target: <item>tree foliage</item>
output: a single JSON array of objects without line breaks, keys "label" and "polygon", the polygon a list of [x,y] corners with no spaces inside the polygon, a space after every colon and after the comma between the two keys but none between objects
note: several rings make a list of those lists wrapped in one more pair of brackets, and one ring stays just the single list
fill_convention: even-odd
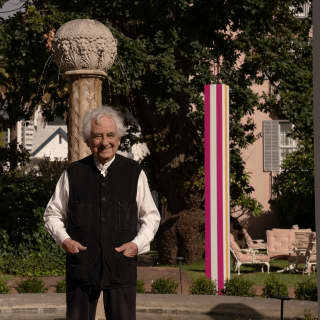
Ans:
[{"label": "tree foliage", "polygon": [[[123,111],[130,111],[140,125],[141,135],[137,139],[147,143],[150,153],[143,163],[153,186],[165,200],[172,215],[203,202],[203,183],[204,123],[203,92],[204,84],[215,83],[224,83],[230,86],[230,132],[231,188],[232,205],[259,212],[259,205],[254,201],[250,201],[251,188],[245,172],[245,165],[241,157],[241,150],[254,141],[254,123],[249,119],[245,124],[242,120],[244,116],[251,116],[257,106],[266,111],[278,112],[290,120],[301,118],[300,132],[310,130],[310,47],[308,35],[311,25],[311,19],[298,19],[293,9],[300,6],[305,0],[223,0],[161,0],[134,1],[120,0],[112,1],[92,0],[46,1],[35,0],[25,2],[25,10],[2,22],[0,26],[1,60],[0,86],[1,90],[0,110],[4,110],[9,116],[2,121],[7,125],[21,119],[28,119],[39,103],[48,119],[67,111],[69,89],[54,63],[47,63],[51,57],[49,32],[56,30],[65,22],[77,18],[96,19],[108,26],[118,41],[118,55],[104,82],[103,102],[119,107]],[[272,94],[259,94],[252,91],[252,84],[262,84],[267,78],[273,86]]]},{"label": "tree foliage", "polygon": [[[249,77],[253,77],[257,83],[263,83],[266,79],[271,85],[270,91],[262,93],[259,108],[266,112],[270,112],[272,116],[287,120],[294,125],[294,135],[301,141],[311,143],[313,134],[312,125],[312,101],[313,97],[312,90],[312,32],[311,9],[308,16],[302,19],[295,16],[299,14],[304,3],[312,5],[310,1],[249,1],[253,4],[248,8],[244,8],[244,14],[249,13],[249,17],[239,24],[239,29],[244,30],[239,35],[239,40],[245,54],[245,59],[242,67]],[[257,14],[266,22],[258,21],[254,22],[249,18],[253,14]]]},{"label": "tree foliage", "polygon": [[[15,158],[15,154],[19,153],[19,149],[17,145],[16,126],[18,121],[23,120],[29,120],[33,114],[36,107],[40,106],[49,120],[53,118],[53,115],[60,116],[64,113],[67,103],[67,89],[64,82],[57,82],[57,73],[52,71],[52,65],[47,67],[47,63],[51,58],[45,45],[46,41],[45,35],[49,32],[48,26],[54,25],[58,25],[63,21],[62,14],[48,15],[38,10],[27,1],[25,1],[23,11],[18,12],[14,15],[7,19],[1,19],[0,30],[0,128],[5,129],[10,128],[11,153],[8,157],[10,161],[10,170],[14,170],[18,164]],[[43,84],[44,77],[47,78]]]},{"label": "tree foliage", "polygon": [[12,163],[19,163],[21,167],[22,166],[23,166],[30,160],[30,156],[28,151],[22,146],[24,145],[17,145],[15,140],[14,142],[11,142],[4,146],[0,146],[0,174],[4,174],[4,173],[9,170],[14,168],[12,168]]},{"label": "tree foliage", "polygon": [[[264,15],[269,15],[274,12],[272,19],[274,23],[263,23],[252,26],[249,19],[246,23],[250,29],[255,30],[255,33],[247,32],[247,27],[242,25],[240,29],[244,31],[238,35],[246,57],[242,66],[246,70],[249,77],[253,77],[257,83],[262,83],[267,80],[270,84],[270,90],[261,94],[258,108],[265,112],[269,112],[273,118],[288,120],[293,126],[290,136],[296,139],[299,143],[300,150],[290,156],[282,165],[282,172],[275,178],[273,188],[274,198],[271,202],[272,208],[277,212],[284,227],[288,227],[297,223],[306,227],[314,227],[314,200],[313,151],[313,134],[312,101],[313,97],[312,86],[312,36],[311,9],[308,17],[301,19],[295,17],[304,1],[283,1],[283,8],[274,7],[274,11],[266,10],[270,6],[274,6],[278,1],[267,1],[258,9],[262,18],[268,20]],[[248,10],[254,13],[254,5]],[[259,11],[265,9],[265,14]]]},{"label": "tree foliage", "polygon": [[310,228],[315,229],[315,205],[314,182],[314,159],[313,149],[308,149],[301,146],[301,149],[288,155],[283,164],[281,173],[276,176],[273,185],[274,198],[271,202],[272,208],[278,216],[281,224],[286,228],[296,224],[303,228]]},{"label": "tree foliage", "polygon": [[[240,120],[245,114],[253,112],[253,108],[257,103],[257,97],[249,88],[252,82],[236,68],[237,52],[237,43],[227,31],[230,26],[232,2],[226,5],[221,1],[214,2],[177,0],[173,1],[114,1],[110,2],[98,1],[65,1],[44,1],[25,2],[25,10],[6,20],[1,24],[2,52],[4,63],[1,82],[2,100],[1,109],[9,114],[6,124],[29,118],[37,104],[41,104],[46,115],[60,114],[66,109],[68,90],[64,81],[59,78],[59,70],[52,64],[46,64],[50,54],[46,51],[44,35],[48,34],[50,30],[56,30],[62,23],[75,18],[90,18],[99,20],[109,26],[118,40],[118,56],[117,61],[108,74],[103,95],[104,102],[119,106],[123,110],[129,110],[135,117],[141,127],[141,140],[146,142],[150,150],[150,155],[145,161],[151,177],[159,192],[167,198],[170,211],[175,214],[188,206],[189,185],[197,183],[199,169],[203,164],[203,86],[207,83],[224,82],[231,85],[231,121],[232,155],[234,162],[241,161],[238,150],[254,139],[251,132],[254,126],[251,122],[242,126]],[[212,63],[219,72],[211,73]],[[235,172],[242,166],[232,167]],[[198,191],[200,196],[204,189]]]}]

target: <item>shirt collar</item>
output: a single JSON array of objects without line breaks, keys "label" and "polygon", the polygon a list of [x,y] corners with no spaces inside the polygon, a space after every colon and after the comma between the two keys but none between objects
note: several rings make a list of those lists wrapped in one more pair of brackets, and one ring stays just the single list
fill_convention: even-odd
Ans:
[{"label": "shirt collar", "polygon": [[103,176],[106,177],[107,173],[107,171],[109,167],[115,159],[115,155],[112,159],[104,164],[102,164],[94,157],[95,164],[98,169]]}]

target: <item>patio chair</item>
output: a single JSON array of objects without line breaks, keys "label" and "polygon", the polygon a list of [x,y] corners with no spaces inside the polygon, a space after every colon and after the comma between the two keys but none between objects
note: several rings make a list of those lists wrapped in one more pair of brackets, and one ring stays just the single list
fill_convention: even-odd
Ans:
[{"label": "patio chair", "polygon": [[307,273],[310,276],[312,270],[316,265],[317,260],[316,259],[316,237],[314,232],[295,232],[295,240],[293,250],[295,256],[296,254],[294,263],[296,270],[299,263],[305,264],[304,265],[303,273]]},{"label": "patio chair", "polygon": [[262,265],[261,267],[261,271],[264,272],[263,266],[266,265],[267,267],[267,272],[269,273],[270,268],[270,264],[269,263],[270,259],[268,255],[266,254],[259,254],[257,250],[253,249],[241,249],[238,244],[235,240],[233,235],[231,233],[230,235],[230,250],[234,257],[236,261],[236,263],[235,261],[236,267],[235,271],[237,271],[239,276],[240,274],[240,269],[241,265],[246,264],[257,264]]},{"label": "patio chair", "polygon": [[249,249],[266,250],[267,248],[267,243],[264,242],[264,240],[260,239],[253,240],[245,228],[242,228],[242,231],[244,235],[246,243]]},{"label": "patio chair", "polygon": [[316,234],[317,233],[313,232],[312,233],[310,236],[310,240],[308,248],[306,254],[306,268],[305,270],[307,273],[309,277],[311,273],[316,267],[317,263],[316,240]]}]

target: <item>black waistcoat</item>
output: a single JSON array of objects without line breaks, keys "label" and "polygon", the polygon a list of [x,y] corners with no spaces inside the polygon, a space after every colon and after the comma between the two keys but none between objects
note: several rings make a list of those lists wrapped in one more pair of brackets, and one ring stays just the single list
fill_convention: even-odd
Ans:
[{"label": "black waistcoat", "polygon": [[137,206],[136,202],[137,182],[141,169],[137,162],[118,155],[108,169],[107,177],[105,179],[96,167],[92,155],[81,160],[71,164],[67,170],[69,181],[69,198],[67,231],[71,238],[86,246],[88,250],[75,254],[67,254],[67,285],[93,286],[104,288],[122,286],[129,286],[136,285],[136,258],[129,258],[117,252],[115,248],[134,239],[137,233]]}]

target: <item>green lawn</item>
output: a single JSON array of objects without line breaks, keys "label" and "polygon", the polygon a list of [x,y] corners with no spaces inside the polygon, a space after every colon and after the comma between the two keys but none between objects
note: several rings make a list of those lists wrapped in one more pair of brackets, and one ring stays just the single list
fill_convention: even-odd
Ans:
[{"label": "green lawn", "polygon": [[[270,274],[272,274],[277,278],[284,282],[288,286],[295,286],[296,283],[301,281],[306,278],[309,276],[302,274],[302,266],[299,266],[301,272],[297,273],[293,273],[286,272],[280,273],[276,272],[288,266],[287,260],[273,260],[270,264]],[[261,271],[261,267],[257,265],[246,265],[241,267],[241,276],[252,281],[257,285],[263,285],[265,280],[268,275],[266,272],[262,273]],[[194,279],[205,274],[205,264],[203,260],[202,262],[185,265],[181,266],[184,270],[188,271],[192,279]],[[316,272],[313,272],[310,277],[313,279],[317,280],[317,276]],[[231,277],[238,275],[232,271],[231,273]],[[266,270],[266,266],[264,269]]]}]

